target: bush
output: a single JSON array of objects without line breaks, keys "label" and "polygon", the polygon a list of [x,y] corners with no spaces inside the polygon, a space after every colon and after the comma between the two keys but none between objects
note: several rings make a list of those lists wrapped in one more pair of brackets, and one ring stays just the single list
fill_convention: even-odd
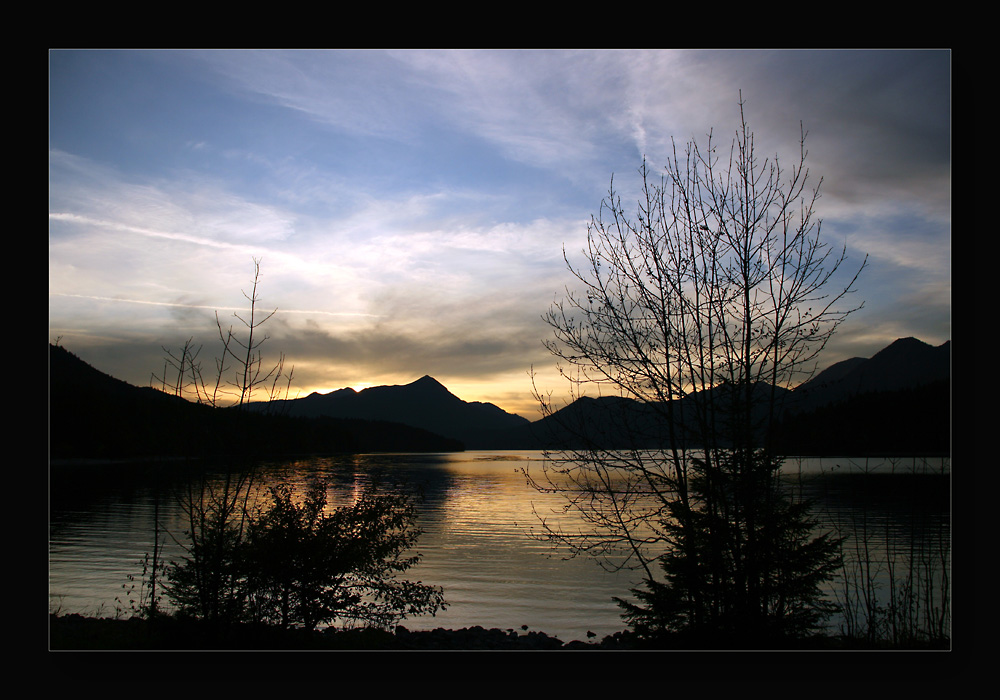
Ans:
[{"label": "bush", "polygon": [[238,517],[203,517],[200,531],[191,535],[190,557],[169,567],[167,595],[181,614],[217,621],[266,623],[283,627],[296,626],[312,629],[325,622],[388,628],[409,615],[433,614],[445,605],[441,588],[396,578],[419,561],[419,555],[407,555],[421,532],[414,527],[415,511],[407,495],[365,492],[352,504],[327,511],[327,486],[317,481],[298,504],[287,485],[272,487],[267,504],[247,507]]}]

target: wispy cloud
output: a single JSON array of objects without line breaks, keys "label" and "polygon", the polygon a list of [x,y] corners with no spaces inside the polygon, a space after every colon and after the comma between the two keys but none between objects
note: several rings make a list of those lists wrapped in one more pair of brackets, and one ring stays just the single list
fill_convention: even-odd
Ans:
[{"label": "wispy cloud", "polygon": [[175,232],[160,231],[103,219],[97,219],[77,214],[64,212],[52,212],[49,216],[50,220],[109,230],[133,233],[151,237],[177,241],[216,248],[234,249],[239,252],[252,253],[258,249],[248,246],[217,240],[207,237]]},{"label": "wispy cloud", "polygon": [[540,316],[568,282],[561,250],[575,257],[613,174],[627,209],[635,205],[636,169],[645,155],[655,171],[670,156],[673,144],[714,132],[723,158],[737,123],[740,90],[762,154],[795,158],[800,121],[807,127],[811,176],[824,178],[819,212],[834,247],[847,242],[851,256],[871,253],[876,278],[864,281],[858,297],[870,299],[865,324],[877,337],[844,331],[842,351],[877,350],[895,333],[937,335],[947,332],[950,289],[950,68],[947,53],[916,52],[400,50],[396,51],[193,51],[57,52],[52,64],[49,256],[51,325],[124,363],[129,341],[137,359],[120,373],[144,376],[163,343],[211,321],[209,310],[240,310],[254,257],[261,259],[263,305],[279,309],[274,331],[307,387],[332,388],[382,378],[438,373],[462,382],[518,381],[529,366],[545,363]]},{"label": "wispy cloud", "polygon": [[[50,296],[65,297],[101,301],[169,307],[223,311],[245,312],[248,306],[232,307],[222,307],[213,305],[158,301],[89,295],[52,292]],[[357,317],[378,318],[376,314],[352,312],[338,312],[309,309],[275,309],[275,314],[294,314],[345,317]]]}]

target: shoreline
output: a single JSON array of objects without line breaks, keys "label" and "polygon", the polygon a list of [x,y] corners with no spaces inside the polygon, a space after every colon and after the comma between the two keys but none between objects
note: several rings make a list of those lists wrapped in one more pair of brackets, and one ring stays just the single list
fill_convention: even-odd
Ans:
[{"label": "shoreline", "polygon": [[456,629],[408,630],[403,624],[390,631],[372,628],[315,630],[287,629],[251,624],[209,625],[195,619],[178,619],[167,615],[150,620],[139,618],[92,618],[73,613],[66,615],[49,614],[48,650],[52,652],[81,651],[416,651],[646,651],[655,650],[696,651],[865,651],[894,649],[951,651],[950,641],[924,642],[901,648],[870,644],[837,636],[817,635],[803,639],[789,640],[699,640],[677,634],[654,643],[644,642],[629,631],[623,631],[589,642],[574,640],[567,642],[541,631],[488,629],[478,626]]},{"label": "shoreline", "polygon": [[77,613],[59,614],[49,613],[49,651],[104,650],[270,651],[305,650],[541,650],[619,648],[623,633],[608,636],[600,642],[565,641],[541,631],[488,629],[478,626],[455,629],[410,630],[400,623],[392,632],[373,628],[308,630],[247,624],[209,625],[193,619],[184,620],[165,615],[152,620],[140,618],[104,618],[86,617]]}]

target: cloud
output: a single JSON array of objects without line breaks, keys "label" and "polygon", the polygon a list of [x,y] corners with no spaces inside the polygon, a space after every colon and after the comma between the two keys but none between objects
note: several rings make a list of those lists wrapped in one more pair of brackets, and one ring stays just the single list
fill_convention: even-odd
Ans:
[{"label": "cloud", "polygon": [[228,186],[205,176],[184,172],[174,172],[157,177],[136,179],[114,169],[77,156],[54,151],[50,155],[51,180],[53,185],[50,217],[66,221],[97,222],[113,228],[216,247],[267,245],[286,239],[293,228],[294,216],[273,206],[241,197]]},{"label": "cloud", "polygon": [[597,212],[613,172],[625,206],[633,211],[637,169],[644,154],[657,169],[677,142],[703,137],[712,126],[719,143],[727,145],[737,125],[740,89],[762,154],[796,157],[800,119],[808,130],[810,175],[824,178],[818,213],[831,245],[873,257],[858,297],[875,300],[864,310],[865,333],[844,326],[844,347],[857,350],[864,335],[877,351],[893,333],[941,335],[950,302],[950,57],[947,52],[563,50],[210,51],[80,52],[81,60],[56,60],[50,160],[50,324],[94,349],[105,343],[118,362],[124,362],[123,342],[137,351],[130,376],[144,376],[164,343],[214,333],[214,310],[239,309],[252,274],[252,257],[261,259],[261,304],[276,309],[274,347],[285,352],[308,386],[330,389],[361,382],[408,381],[428,373],[472,386],[476,376],[518,383],[529,366],[551,364],[540,343],[549,333],[539,317],[568,282],[561,249],[577,260],[590,214]]},{"label": "cloud", "polygon": [[52,212],[49,216],[50,221],[62,222],[92,229],[100,229],[108,231],[139,234],[139,235],[216,248],[236,249],[242,252],[253,252],[255,249],[245,245],[240,245],[214,240],[209,237],[192,235],[183,233],[156,230],[114,221],[97,219],[77,214],[61,212]]},{"label": "cloud", "polygon": [[[607,52],[452,50],[410,50],[381,52],[353,51],[303,52],[206,52],[184,57],[201,61],[234,89],[249,92],[261,100],[281,105],[333,130],[359,136],[371,136],[412,144],[429,140],[458,138],[492,145],[506,159],[576,179],[610,153],[609,147],[632,135],[636,124],[621,120],[619,112],[627,91],[635,98],[640,80],[619,81],[620,70],[636,62],[623,53]],[[646,68],[665,53],[647,53]],[[659,82],[650,80],[649,93]],[[606,130],[612,128],[611,144]]]},{"label": "cloud", "polygon": [[215,79],[223,86],[264,102],[276,104],[299,113],[311,120],[356,135],[405,140],[414,139],[420,115],[412,111],[413,105],[419,103],[398,64],[388,53],[344,50],[319,52],[269,51],[202,51],[160,56],[164,61],[200,64],[211,72],[205,79]]}]

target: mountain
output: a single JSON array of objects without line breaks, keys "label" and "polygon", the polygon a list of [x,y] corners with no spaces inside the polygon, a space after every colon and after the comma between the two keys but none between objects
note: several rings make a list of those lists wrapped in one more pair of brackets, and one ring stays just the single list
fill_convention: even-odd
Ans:
[{"label": "mountain", "polygon": [[392,451],[455,451],[464,448],[460,443],[415,427],[382,421],[255,415],[194,403],[149,387],[137,387],[101,372],[60,346],[49,345],[49,451],[52,459],[146,459],[156,457],[183,457],[228,456],[241,453],[257,455]]},{"label": "mountain", "polygon": [[[239,450],[273,454],[376,451],[449,451],[463,449],[555,449],[593,442],[606,447],[651,447],[669,444],[662,417],[669,407],[614,397],[585,397],[534,423],[489,403],[463,401],[429,375],[405,385],[372,387],[359,392],[349,388],[282,401],[250,404],[248,412],[209,408],[150,388],[136,387],[100,372],[60,346],[50,346],[50,453],[53,458],[130,458],[224,454]],[[948,453],[950,449],[950,341],[935,347],[913,338],[902,338],[869,358],[854,358],[837,363],[784,396],[787,409],[780,430],[781,447],[786,454]],[[679,413],[686,400],[679,400],[671,409]]]},{"label": "mountain", "polygon": [[949,379],[941,379],[917,386],[891,390],[863,392],[807,410],[788,412],[777,428],[779,447],[785,454],[808,455],[890,455],[899,456],[922,455],[948,455],[951,451],[951,384]]},{"label": "mountain", "polygon": [[[950,341],[935,347],[913,338],[899,339],[870,358],[853,358],[835,364],[792,391],[778,389],[786,413],[778,428],[779,448],[787,454],[947,454],[950,450]],[[667,405],[643,404],[630,399],[607,397],[583,397],[541,420],[494,437],[491,449],[555,449],[588,445],[616,448],[665,446],[671,443],[663,428]],[[674,415],[687,412],[685,405],[692,398],[684,397],[673,406]]]},{"label": "mountain", "polygon": [[909,336],[897,340],[870,358],[854,358],[835,364],[795,389],[782,423],[778,429],[783,451],[790,454],[949,454],[951,449],[951,345],[950,340],[936,347]]},{"label": "mountain", "polygon": [[489,449],[554,449],[598,445],[608,448],[619,448],[630,444],[648,446],[654,446],[661,441],[658,436],[651,436],[649,431],[655,431],[660,423],[644,404],[629,398],[617,397],[595,397],[583,396],[568,405],[537,421],[493,433],[483,447]]},{"label": "mountain", "polygon": [[460,441],[470,448],[478,448],[489,444],[492,435],[528,425],[528,420],[515,414],[508,413],[491,403],[464,401],[453,394],[437,380],[426,375],[409,384],[371,387],[358,392],[349,388],[342,389],[323,394],[315,392],[305,397],[249,405],[252,410],[262,410],[265,406],[274,412],[296,417],[325,417],[389,421],[405,424]]},{"label": "mountain", "polygon": [[936,347],[911,337],[896,340],[869,359],[855,358],[840,362],[821,372],[794,390],[795,406],[800,410],[812,409],[838,402],[865,393],[903,390],[949,379],[951,362],[951,345],[950,340]]},{"label": "mountain", "polygon": [[[498,449],[557,449],[565,447],[604,449],[651,449],[684,442],[684,425],[690,436],[695,429],[695,403],[707,397],[718,406],[725,405],[724,395],[732,388],[720,386],[710,389],[699,395],[690,395],[672,402],[657,402],[645,403],[626,397],[582,397],[536,422],[496,435],[490,447]],[[770,385],[759,384],[754,387],[754,392],[765,392],[771,389]],[[762,397],[759,414],[754,417],[760,420],[767,407]],[[668,416],[674,416],[675,431],[670,432]],[[784,389],[776,388],[779,398],[791,393]]]},{"label": "mountain", "polygon": [[[49,447],[52,458],[124,458],[144,456],[160,453],[174,455],[186,449],[189,441],[197,439],[198,425],[211,418],[209,409],[148,387],[136,387],[99,371],[60,346],[49,345]],[[171,440],[171,433],[176,433],[176,440]],[[162,452],[173,442],[173,448]]]}]

